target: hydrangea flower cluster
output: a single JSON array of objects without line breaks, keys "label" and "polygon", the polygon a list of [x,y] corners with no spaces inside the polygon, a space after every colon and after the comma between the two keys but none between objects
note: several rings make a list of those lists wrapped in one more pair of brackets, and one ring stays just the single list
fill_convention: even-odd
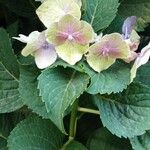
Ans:
[{"label": "hydrangea flower cluster", "polygon": [[121,59],[128,63],[134,60],[136,60],[131,70],[131,83],[135,77],[137,69],[142,65],[148,62],[150,55],[150,44],[141,50],[141,53],[136,53],[140,42],[140,37],[134,29],[136,22],[136,17],[134,16],[128,17],[124,22],[122,29],[122,34],[118,33],[107,34],[103,36],[102,34],[98,35],[95,33],[91,25],[85,21],[81,20],[81,0],[40,0],[42,3],[36,11],[39,18],[45,26],[46,30],[42,32],[34,31],[28,36],[20,34],[19,37],[13,37],[16,39],[27,44],[25,48],[22,51],[22,55],[25,56],[31,55],[35,57],[35,61],[39,69],[43,69],[51,65],[56,61],[58,57],[66,62],[71,65],[74,65],[81,60],[84,55],[86,60],[90,67],[98,73],[109,68],[113,64],[115,63],[116,59]]}]

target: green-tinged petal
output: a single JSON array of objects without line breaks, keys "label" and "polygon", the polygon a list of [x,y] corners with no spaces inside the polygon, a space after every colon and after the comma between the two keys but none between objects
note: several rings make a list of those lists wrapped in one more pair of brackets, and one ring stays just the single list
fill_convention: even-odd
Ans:
[{"label": "green-tinged petal", "polygon": [[62,45],[56,47],[56,51],[59,57],[71,65],[74,65],[75,64],[82,59],[83,54],[85,54],[86,53],[88,49],[88,45],[82,46],[84,45],[80,45],[74,42],[67,42],[69,41],[66,42]]},{"label": "green-tinged petal", "polygon": [[92,67],[91,68],[97,72],[100,72],[107,69],[114,63],[116,59],[112,58],[105,56],[107,57],[95,55],[92,54],[87,56],[87,60],[88,64]]},{"label": "green-tinged petal", "polygon": [[101,43],[100,45],[102,46],[100,46],[103,50],[104,48],[108,49],[108,54],[110,57],[117,58],[122,58],[120,59],[128,58],[128,57],[130,54],[130,49],[128,45],[124,40],[121,34],[117,33],[111,33],[113,34],[106,35],[102,38],[100,43]]},{"label": "green-tinged petal", "polygon": [[72,15],[73,16],[78,19],[80,19],[81,15],[81,13],[79,5],[73,0],[46,0],[46,2],[45,0],[37,10],[36,12],[39,18],[47,28],[50,27],[51,24],[55,22],[57,22],[64,16],[68,14]]},{"label": "green-tinged petal", "polygon": [[141,50],[141,52],[135,61],[135,62],[131,70],[131,83],[133,80],[136,76],[137,69],[141,66],[147,63],[150,57],[150,42],[148,45]]},{"label": "green-tinged petal", "polygon": [[22,55],[25,56],[27,56],[31,54],[35,51],[37,50],[37,40],[41,33],[37,31],[35,31],[31,33],[30,34],[28,37],[27,45],[25,47],[22,51]]},{"label": "green-tinged petal", "polygon": [[130,50],[129,46],[124,40],[122,37],[122,35],[118,33],[111,33],[113,34],[109,34],[102,37],[100,41],[94,44],[90,47],[89,52],[90,53],[106,56],[113,58],[117,58],[124,59],[128,58],[129,55],[130,57]]},{"label": "green-tinged petal", "polygon": [[82,5],[82,1],[80,0],[74,0],[81,8]]},{"label": "green-tinged petal", "polygon": [[65,41],[70,40],[70,41],[72,40],[79,44],[86,45],[90,43],[93,40],[94,36],[94,32],[91,26],[91,25],[84,21],[81,21],[77,19],[70,15],[67,15],[63,17],[58,23],[54,23],[49,29],[48,27],[47,33],[47,37],[49,41],[53,43],[57,46],[63,44]]}]

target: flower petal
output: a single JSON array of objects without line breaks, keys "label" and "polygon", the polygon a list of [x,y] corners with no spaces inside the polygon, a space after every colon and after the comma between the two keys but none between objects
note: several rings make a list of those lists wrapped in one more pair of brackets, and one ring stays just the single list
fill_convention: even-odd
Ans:
[{"label": "flower petal", "polygon": [[19,37],[12,37],[12,38],[24,43],[28,43],[29,39],[29,37],[22,34],[19,34]]},{"label": "flower petal", "polygon": [[47,28],[50,27],[51,24],[55,22],[57,22],[64,16],[68,14],[69,14],[77,18],[78,19],[80,19],[81,15],[81,13],[79,5],[73,0],[46,0],[46,2],[45,0],[37,10],[36,12],[39,17],[39,18]]},{"label": "flower petal", "polygon": [[125,62],[129,63],[134,60],[138,57],[138,53],[137,53],[133,51],[132,52],[131,50],[130,55],[127,59],[124,59]]},{"label": "flower petal", "polygon": [[82,5],[82,1],[80,0],[74,0],[81,8]]},{"label": "flower petal", "polygon": [[113,34],[109,34],[102,37],[100,41],[92,45],[89,50],[89,53],[94,53],[98,55],[108,56],[114,58],[122,58],[120,59],[128,58],[128,57],[130,54],[130,49],[128,45],[123,39],[121,35],[122,34],[116,33],[111,33]]},{"label": "flower petal", "polygon": [[77,19],[70,15],[67,15],[63,17],[58,23],[54,23],[49,29],[48,27],[47,34],[48,40],[58,46],[59,45],[63,44],[66,40],[73,40],[79,44],[86,45],[90,43],[94,37],[94,32],[91,26],[91,25],[84,21],[81,21]]},{"label": "flower petal", "polygon": [[92,55],[88,55],[87,57],[87,61],[88,63],[91,67],[92,68],[97,72],[100,72],[107,69],[114,63],[116,59],[108,57],[106,55],[106,57],[90,54]]},{"label": "flower petal", "polygon": [[141,52],[135,61],[135,62],[131,70],[131,83],[133,80],[136,76],[137,69],[141,66],[147,63],[150,57],[150,42],[148,45],[141,50]]},{"label": "flower petal", "polygon": [[86,53],[88,49],[88,45],[82,46],[84,45],[79,45],[79,44],[72,42],[68,42],[68,41],[66,42],[62,45],[56,47],[56,51],[60,58],[62,59],[71,65],[74,65],[75,64],[82,59],[83,54],[85,54]]},{"label": "flower petal", "polygon": [[57,56],[54,46],[52,46],[47,49],[40,49],[34,53],[35,60],[36,64],[39,69],[43,69],[51,65],[56,61],[57,57]]},{"label": "flower petal", "polygon": [[122,33],[124,34],[124,38],[127,39],[131,38],[130,37],[130,35],[136,24],[136,20],[137,20],[136,16],[131,16],[127,18],[124,22],[122,29]]},{"label": "flower petal", "polygon": [[22,55],[25,56],[27,56],[31,54],[35,51],[37,50],[37,44],[38,46],[37,41],[37,40],[40,35],[40,32],[36,31],[35,31],[31,33],[30,34],[28,37],[27,45],[25,47],[22,51]]}]

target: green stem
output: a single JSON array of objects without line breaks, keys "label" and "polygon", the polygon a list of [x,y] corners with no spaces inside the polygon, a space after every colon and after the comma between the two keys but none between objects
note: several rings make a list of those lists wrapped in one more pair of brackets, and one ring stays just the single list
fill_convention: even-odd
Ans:
[{"label": "green stem", "polygon": [[73,105],[72,108],[71,116],[70,121],[69,135],[69,139],[70,137],[72,139],[73,137],[73,140],[76,134],[77,119],[78,103],[78,100],[76,100]]},{"label": "green stem", "polygon": [[69,143],[70,145],[70,141],[71,143],[74,139],[76,134],[77,121],[77,117],[78,105],[78,98],[74,103],[72,107],[72,110],[70,120],[69,134],[69,138],[67,142],[65,143],[61,149],[61,150],[65,150],[65,148],[66,148]]},{"label": "green stem", "polygon": [[90,109],[88,108],[78,107],[78,111],[82,112],[95,114],[100,115],[100,112],[97,110]]}]

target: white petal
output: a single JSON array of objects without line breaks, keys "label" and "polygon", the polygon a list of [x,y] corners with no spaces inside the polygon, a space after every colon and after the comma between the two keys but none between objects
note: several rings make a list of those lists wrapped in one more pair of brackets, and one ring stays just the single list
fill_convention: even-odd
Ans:
[{"label": "white petal", "polygon": [[150,42],[147,46],[142,49],[140,54],[135,61],[135,62],[131,70],[131,83],[133,80],[136,76],[137,69],[141,66],[147,63],[150,57]]},{"label": "white petal", "polygon": [[57,57],[57,55],[55,49],[51,48],[52,49],[45,49],[47,50],[41,49],[39,50],[34,53],[35,60],[36,64],[39,69],[43,69],[51,65],[56,61]]},{"label": "white petal", "polygon": [[28,43],[29,39],[29,37],[22,34],[19,34],[19,37],[12,37],[12,38],[22,42],[24,43]]}]

